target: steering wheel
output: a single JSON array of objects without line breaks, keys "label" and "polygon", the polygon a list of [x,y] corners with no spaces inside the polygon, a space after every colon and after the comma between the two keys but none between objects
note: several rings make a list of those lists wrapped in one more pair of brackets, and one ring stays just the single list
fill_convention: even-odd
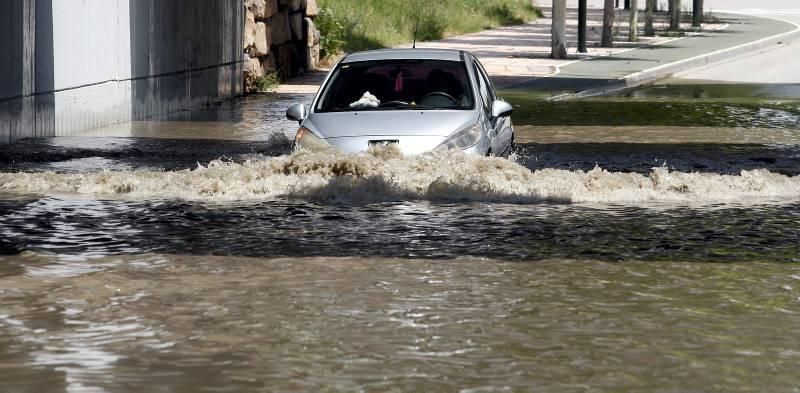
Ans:
[{"label": "steering wheel", "polygon": [[451,101],[455,106],[458,102],[458,100],[449,94],[448,94],[444,92],[432,92],[423,96],[420,100],[420,102],[422,102],[428,98],[438,96],[443,97]]}]

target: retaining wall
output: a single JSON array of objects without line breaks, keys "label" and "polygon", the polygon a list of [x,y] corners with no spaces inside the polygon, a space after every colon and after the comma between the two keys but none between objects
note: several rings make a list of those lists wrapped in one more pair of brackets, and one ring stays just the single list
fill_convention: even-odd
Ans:
[{"label": "retaining wall", "polygon": [[319,44],[320,34],[315,25],[314,21],[319,12],[316,0],[244,0],[246,12],[243,49],[246,54],[244,89],[251,92],[258,90],[258,79],[270,73],[276,72],[283,78],[289,78],[316,68],[319,62],[320,52]]},{"label": "retaining wall", "polygon": [[245,53],[241,50],[244,31],[245,8],[241,0],[5,0],[0,3],[0,143],[28,137],[62,136],[110,124],[144,119],[242,94]]}]

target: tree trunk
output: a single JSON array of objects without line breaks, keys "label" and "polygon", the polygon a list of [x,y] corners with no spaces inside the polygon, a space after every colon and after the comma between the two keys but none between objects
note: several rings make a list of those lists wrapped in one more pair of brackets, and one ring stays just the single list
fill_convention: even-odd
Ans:
[{"label": "tree trunk", "polygon": [[552,15],[552,40],[551,57],[557,59],[565,59],[567,55],[566,18],[566,0],[553,0]]},{"label": "tree trunk", "polygon": [[578,27],[578,53],[588,53],[587,46],[587,0],[579,0],[579,4]]},{"label": "tree trunk", "polygon": [[630,0],[631,13],[630,16],[629,42],[638,42],[638,0]]},{"label": "tree trunk", "polygon": [[601,44],[602,47],[613,47],[613,31],[614,19],[615,15],[614,4],[614,0],[605,0],[604,5],[603,26]]},{"label": "tree trunk", "polygon": [[676,30],[674,31],[680,30],[681,10],[681,0],[670,0],[671,7],[670,20],[670,30]]},{"label": "tree trunk", "polygon": [[653,24],[654,20],[654,14],[657,0],[646,0],[645,29],[645,35],[651,37],[655,35],[654,26]]},{"label": "tree trunk", "polygon": [[701,27],[703,20],[703,0],[694,0],[693,5],[693,22],[692,27]]}]

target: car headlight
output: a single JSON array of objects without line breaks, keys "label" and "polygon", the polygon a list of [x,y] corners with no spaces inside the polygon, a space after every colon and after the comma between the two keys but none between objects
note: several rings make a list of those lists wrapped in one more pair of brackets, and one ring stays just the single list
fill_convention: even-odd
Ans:
[{"label": "car headlight", "polygon": [[305,127],[300,127],[297,132],[295,137],[294,144],[294,149],[302,149],[312,151],[317,151],[331,148],[331,145],[313,133],[312,131]]},{"label": "car headlight", "polygon": [[455,133],[449,137],[436,148],[441,149],[454,149],[465,150],[477,144],[481,137],[482,129],[480,123],[476,123]]}]

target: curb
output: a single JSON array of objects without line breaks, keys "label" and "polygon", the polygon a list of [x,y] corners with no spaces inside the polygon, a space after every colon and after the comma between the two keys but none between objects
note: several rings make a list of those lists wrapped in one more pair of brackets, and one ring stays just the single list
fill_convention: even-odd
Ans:
[{"label": "curb", "polygon": [[562,100],[574,98],[581,98],[602,95],[646,84],[672,75],[750,54],[768,47],[777,45],[788,39],[800,37],[800,25],[795,23],[775,18],[765,17],[794,25],[794,30],[767,37],[751,42],[728,48],[724,48],[716,51],[641,71],[625,76],[605,86],[598,87],[571,94],[554,97],[551,100]]}]

